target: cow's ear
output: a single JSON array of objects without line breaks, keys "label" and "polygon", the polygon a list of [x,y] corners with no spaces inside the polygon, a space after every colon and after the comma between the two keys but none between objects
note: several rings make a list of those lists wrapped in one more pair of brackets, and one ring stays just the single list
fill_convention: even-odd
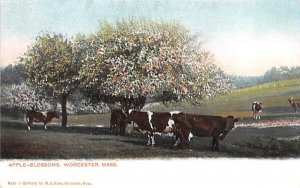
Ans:
[{"label": "cow's ear", "polygon": [[234,122],[236,122],[240,121],[240,118],[236,118],[235,117]]}]

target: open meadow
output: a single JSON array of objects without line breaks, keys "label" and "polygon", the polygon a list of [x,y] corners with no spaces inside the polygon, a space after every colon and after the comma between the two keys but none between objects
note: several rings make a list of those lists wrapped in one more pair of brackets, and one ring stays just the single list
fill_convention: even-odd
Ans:
[{"label": "open meadow", "polygon": [[[187,113],[219,115],[225,116],[230,115],[235,115],[241,119],[236,125],[235,129],[230,132],[220,144],[220,151],[216,152],[211,152],[211,137],[206,137],[202,138],[198,137],[194,137],[190,143],[192,150],[184,148],[173,147],[173,138],[168,135],[155,135],[156,145],[152,147],[146,146],[147,140],[147,135],[144,135],[134,130],[131,133],[124,136],[117,136],[109,132],[109,127],[110,113],[103,114],[83,115],[72,115],[68,117],[68,126],[65,130],[60,127],[60,120],[54,119],[49,125],[47,130],[40,124],[34,124],[31,131],[27,130],[26,121],[19,119],[14,119],[6,117],[1,117],[1,158],[6,159],[79,159],[126,158],[133,159],[140,158],[145,159],[160,158],[164,159],[171,158],[269,158],[300,158],[300,112],[295,113],[287,100],[291,97],[300,98],[300,79],[268,84],[236,90],[225,96],[222,96],[210,101],[207,101],[200,106],[192,106],[185,104],[173,104],[163,105],[162,103],[152,104],[147,104],[145,110],[161,111],[180,110]],[[259,101],[263,103],[263,108],[262,119],[256,120],[252,118],[251,105],[253,101]]]}]

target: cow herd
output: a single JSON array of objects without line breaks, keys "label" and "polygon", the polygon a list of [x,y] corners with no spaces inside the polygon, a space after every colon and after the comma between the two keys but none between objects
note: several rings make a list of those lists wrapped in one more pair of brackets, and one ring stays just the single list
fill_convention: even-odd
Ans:
[{"label": "cow herd", "polygon": [[[176,146],[181,145],[181,146],[190,148],[190,139],[195,136],[202,137],[212,137],[212,145],[211,147],[212,151],[219,150],[219,142],[223,140],[230,130],[232,130],[238,119],[230,115],[226,117],[206,115],[187,114],[179,111],[165,112],[140,111],[134,110],[129,110],[127,111],[119,109],[115,109],[111,111],[110,126],[110,132],[119,135],[125,135],[127,125],[131,123],[136,124],[139,131],[144,134],[148,134],[148,140],[147,145],[155,146],[154,134],[172,134],[174,138],[173,146]],[[32,110],[28,110],[26,113],[27,124],[29,131],[33,122],[42,122],[47,130],[46,124],[50,122],[54,118],[59,118],[58,112],[50,111],[45,114]],[[255,101],[252,104],[253,119],[260,119],[262,111],[262,103]],[[300,99],[288,99],[289,102],[295,110],[296,113],[300,106]]]},{"label": "cow herd", "polygon": [[[262,107],[262,103],[260,102],[255,101],[252,103],[252,107],[253,117],[255,119],[261,119]],[[295,113],[300,109],[300,99],[296,99],[292,97],[288,100],[288,101],[292,107],[294,109]]]},{"label": "cow herd", "polygon": [[189,143],[190,139],[194,136],[205,137],[212,137],[212,151],[219,150],[219,141],[223,140],[228,133],[234,126],[238,119],[232,116],[223,117],[219,116],[198,115],[190,114],[186,114],[178,111],[166,112],[154,112],[150,111],[140,112],[142,111],[129,110],[128,114],[121,110],[113,110],[111,114],[111,120],[110,131],[117,129],[122,136],[124,133],[125,127],[127,124],[132,122],[136,124],[140,132],[148,135],[148,140],[147,145],[155,146],[154,133],[165,134],[172,133],[174,136],[174,147],[181,143],[181,146],[190,148]]}]

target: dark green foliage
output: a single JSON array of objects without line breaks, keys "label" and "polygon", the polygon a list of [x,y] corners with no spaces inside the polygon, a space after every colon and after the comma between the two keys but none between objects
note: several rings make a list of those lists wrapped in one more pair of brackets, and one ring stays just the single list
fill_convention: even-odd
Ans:
[{"label": "dark green foliage", "polygon": [[5,85],[18,84],[22,84],[20,83],[24,82],[25,69],[23,64],[18,63],[18,64],[13,65],[11,64],[7,66],[2,69],[1,70],[1,84]]}]

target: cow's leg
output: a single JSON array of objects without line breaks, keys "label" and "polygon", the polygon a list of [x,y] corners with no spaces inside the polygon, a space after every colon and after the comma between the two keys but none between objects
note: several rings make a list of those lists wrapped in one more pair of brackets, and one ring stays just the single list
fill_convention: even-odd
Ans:
[{"label": "cow's leg", "polygon": [[151,143],[151,137],[149,132],[148,135],[148,140],[147,145],[148,147]]},{"label": "cow's leg", "polygon": [[117,136],[117,129],[116,131],[117,127],[117,124],[112,122],[110,122],[110,133],[114,134],[114,132]]},{"label": "cow's leg", "polygon": [[115,136],[119,135],[119,125],[117,124],[113,124],[111,128],[111,133],[117,135]]},{"label": "cow's leg", "polygon": [[213,136],[212,145],[212,152],[216,150],[218,150],[218,141],[217,137]]},{"label": "cow's leg", "polygon": [[151,132],[152,133],[148,133],[148,141],[147,146],[151,145],[152,146],[156,145],[155,144],[154,138],[154,134]]},{"label": "cow's leg", "polygon": [[187,140],[185,136],[182,141],[182,147],[185,147],[191,150],[190,144],[190,140],[188,138]]},{"label": "cow's leg", "polygon": [[175,138],[176,140],[172,143],[174,143],[173,146],[175,147],[179,146],[177,145],[180,144],[180,139],[179,138]]},{"label": "cow's leg", "polygon": [[126,135],[125,134],[126,128],[126,123],[121,123],[120,130],[121,137],[122,136]]},{"label": "cow's leg", "polygon": [[154,134],[152,132],[151,135],[151,142],[153,147],[155,144],[154,138]]},{"label": "cow's leg", "polygon": [[193,134],[190,132],[188,136],[188,138],[189,142],[193,137]]},{"label": "cow's leg", "polygon": [[173,139],[173,147],[177,147],[180,142],[180,136],[181,136],[179,132],[177,131],[176,131],[172,134],[174,134]]},{"label": "cow's leg", "polygon": [[186,147],[190,149],[190,143],[189,145],[190,137],[191,132],[189,131],[188,131],[183,130],[179,132],[179,138],[178,140],[181,147],[182,148],[186,148]]},{"label": "cow's leg", "polygon": [[44,125],[44,129],[47,130],[47,127],[45,122]]},{"label": "cow's leg", "polygon": [[123,129],[124,130],[122,123],[119,127],[119,135],[122,136],[124,135],[123,131],[124,133]]},{"label": "cow's leg", "polygon": [[219,141],[220,140],[216,139],[215,150],[215,151],[219,151]]},{"label": "cow's leg", "polygon": [[116,136],[119,136],[121,131],[121,129],[120,124],[116,124],[115,128],[115,132]]},{"label": "cow's leg", "polygon": [[179,136],[180,136],[178,132],[176,131],[177,132],[173,132],[173,145],[174,147],[178,146],[179,142]]},{"label": "cow's leg", "polygon": [[174,147],[178,146],[179,143],[180,145],[180,137],[177,135],[176,134],[173,138],[173,145]]},{"label": "cow's leg", "polygon": [[33,120],[29,119],[28,124],[27,122],[28,130],[31,130],[31,126],[33,122]]},{"label": "cow's leg", "polygon": [[110,133],[112,133],[113,125],[114,124],[110,123]]}]

